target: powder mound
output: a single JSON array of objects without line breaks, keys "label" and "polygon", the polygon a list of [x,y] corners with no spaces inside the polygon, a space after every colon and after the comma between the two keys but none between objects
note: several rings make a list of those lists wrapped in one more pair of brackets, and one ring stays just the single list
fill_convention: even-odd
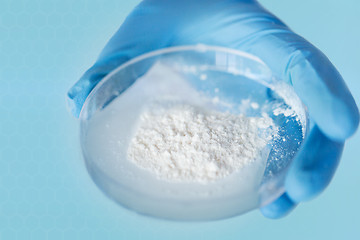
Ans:
[{"label": "powder mound", "polygon": [[262,150],[271,139],[271,130],[275,127],[272,119],[265,115],[261,117],[249,117],[214,111],[208,111],[194,106],[179,104],[156,105],[146,109],[140,117],[138,128],[128,148],[128,158],[137,165],[154,173],[158,178],[170,181],[193,181],[205,183],[223,178],[251,163],[260,155]]}]

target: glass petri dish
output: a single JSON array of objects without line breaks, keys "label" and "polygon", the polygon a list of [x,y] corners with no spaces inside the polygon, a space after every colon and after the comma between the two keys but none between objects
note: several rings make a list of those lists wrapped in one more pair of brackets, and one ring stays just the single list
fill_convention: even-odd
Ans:
[{"label": "glass petri dish", "polygon": [[[294,91],[292,87],[277,77],[259,58],[244,52],[216,46],[194,45],[173,47],[159,50],[142,55],[118,67],[105,77],[92,91],[87,98],[80,114],[81,144],[83,154],[88,171],[97,186],[108,196],[124,207],[149,216],[175,220],[214,220],[239,215],[270,203],[284,193],[284,179],[291,163],[308,131],[308,116],[306,108]],[[154,174],[139,167],[128,159],[127,150],[136,129],[140,114],[149,103],[170,97],[208,109],[254,117],[269,116],[277,126],[276,135],[267,145],[261,156],[253,163],[221,179],[204,184],[199,182],[173,182],[161,179]]]}]

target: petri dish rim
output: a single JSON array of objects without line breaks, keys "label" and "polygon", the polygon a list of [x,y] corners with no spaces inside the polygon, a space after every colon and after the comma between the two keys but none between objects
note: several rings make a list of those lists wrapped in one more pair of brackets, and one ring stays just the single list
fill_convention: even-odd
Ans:
[{"label": "petri dish rim", "polygon": [[[108,74],[102,79],[98,83],[90,92],[85,101],[81,109],[79,116],[80,120],[84,118],[84,112],[88,105],[90,100],[97,91],[97,90],[101,88],[104,83],[111,79],[113,75],[129,66],[146,59],[165,54],[186,51],[195,51],[199,52],[214,51],[226,53],[235,55],[247,58],[257,62],[265,68],[267,68],[269,72],[271,72],[270,68],[259,58],[249,53],[238,50],[225,47],[217,46],[213,46],[201,44],[196,45],[188,45],[169,47],[156,50],[140,55],[128,61],[117,67]],[[258,79],[253,79],[254,81],[258,81],[262,84],[272,89],[272,86]]]}]

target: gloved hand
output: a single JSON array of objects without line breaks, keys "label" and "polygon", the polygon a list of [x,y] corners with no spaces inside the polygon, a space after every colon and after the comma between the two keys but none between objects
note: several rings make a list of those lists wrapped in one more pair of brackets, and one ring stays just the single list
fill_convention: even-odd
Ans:
[{"label": "gloved hand", "polygon": [[70,90],[68,95],[74,115],[78,116],[82,106],[88,94],[100,80],[115,68],[130,59],[147,52],[166,47],[178,45],[191,45],[201,43],[209,45],[217,45],[245,51],[257,56],[267,64],[275,74],[291,84],[308,109],[311,119],[315,124],[290,169],[285,182],[286,193],[272,203],[260,210],[264,215],[271,218],[277,218],[285,215],[296,206],[299,202],[310,199],[320,193],[329,183],[337,167],[343,148],[345,140],[354,133],[357,128],[359,120],[359,112],[352,96],[340,75],[324,54],[304,39],[293,32],[277,18],[253,0],[143,0],[132,12],[102,51],[97,61]]}]

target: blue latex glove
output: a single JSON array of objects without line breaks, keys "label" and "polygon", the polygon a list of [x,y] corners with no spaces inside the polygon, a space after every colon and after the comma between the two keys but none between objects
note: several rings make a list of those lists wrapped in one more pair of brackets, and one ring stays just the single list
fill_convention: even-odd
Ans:
[{"label": "blue latex glove", "polygon": [[299,202],[310,199],[320,193],[329,183],[337,167],[344,145],[344,141],[356,131],[359,120],[359,113],[353,98],[340,75],[324,54],[304,39],[293,32],[277,18],[253,0],[144,0],[132,12],[102,51],[98,60],[69,91],[68,95],[74,115],[78,116],[82,106],[88,94],[100,80],[115,68],[130,59],[147,52],[166,47],[178,45],[191,45],[200,43],[223,46],[248,52],[259,57],[274,71],[276,75],[293,85],[297,93],[308,108],[311,119],[315,124],[291,167],[285,182],[286,193],[272,203],[260,210],[264,215],[271,218],[277,218],[285,215],[296,206]]}]

